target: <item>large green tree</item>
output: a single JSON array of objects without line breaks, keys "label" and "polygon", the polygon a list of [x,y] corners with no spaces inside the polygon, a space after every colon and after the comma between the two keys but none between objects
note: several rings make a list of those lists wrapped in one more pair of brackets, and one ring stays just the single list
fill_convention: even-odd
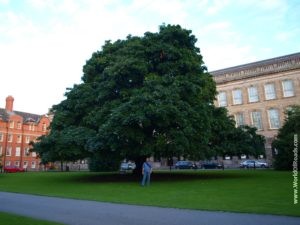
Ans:
[{"label": "large green tree", "polygon": [[300,105],[294,106],[290,108],[290,109],[286,111],[286,117],[284,125],[280,129],[277,138],[273,141],[272,146],[277,154],[275,156],[274,167],[278,170],[292,170],[296,165],[299,170],[300,166],[298,144],[299,139],[300,135]]},{"label": "large green tree", "polygon": [[[76,85],[66,93],[66,100],[53,107],[54,117],[49,135],[42,138],[40,143],[34,146],[43,158],[49,155],[53,158],[63,155],[71,159],[90,156],[92,168],[101,169],[96,165],[113,164],[124,158],[134,160],[139,166],[145,157],[151,155],[161,157],[184,156],[194,160],[216,155],[219,151],[215,146],[223,141],[214,139],[217,131],[216,126],[236,129],[227,114],[218,111],[213,104],[216,93],[216,87],[211,75],[208,73],[199,50],[195,45],[197,40],[190,30],[183,29],[179,26],[162,25],[157,33],[146,32],[143,37],[128,36],[126,40],[119,40],[113,43],[107,40],[101,51],[95,52],[83,68],[84,74],[82,78],[83,83]],[[232,144],[236,140],[229,140]]]}]

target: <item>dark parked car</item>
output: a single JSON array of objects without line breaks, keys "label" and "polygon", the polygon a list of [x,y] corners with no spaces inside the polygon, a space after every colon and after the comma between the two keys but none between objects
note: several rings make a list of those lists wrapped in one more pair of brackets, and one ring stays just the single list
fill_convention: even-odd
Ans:
[{"label": "dark parked car", "polygon": [[14,166],[5,166],[4,168],[4,172],[9,173],[24,172],[25,172],[25,169]]},{"label": "dark parked car", "polygon": [[178,161],[177,163],[176,161],[175,168],[176,169],[197,169],[197,165],[189,161]]},{"label": "dark parked car", "polygon": [[220,169],[224,167],[220,164],[213,162],[205,162],[201,164],[201,168],[208,169]]}]

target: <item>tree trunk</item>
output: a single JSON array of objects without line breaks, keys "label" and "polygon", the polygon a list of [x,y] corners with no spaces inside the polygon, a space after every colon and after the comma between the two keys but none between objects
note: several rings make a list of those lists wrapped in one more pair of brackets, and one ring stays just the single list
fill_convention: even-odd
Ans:
[{"label": "tree trunk", "polygon": [[133,174],[136,176],[142,176],[142,168],[143,164],[146,160],[147,157],[145,156],[139,156],[141,157],[137,157],[134,159],[136,166],[137,167],[133,170]]}]

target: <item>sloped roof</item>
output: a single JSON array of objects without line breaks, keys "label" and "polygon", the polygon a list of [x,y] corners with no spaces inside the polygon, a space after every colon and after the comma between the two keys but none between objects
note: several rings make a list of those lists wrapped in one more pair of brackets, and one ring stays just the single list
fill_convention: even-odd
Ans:
[{"label": "sloped roof", "polygon": [[210,71],[213,77],[217,84],[219,83],[223,83],[246,78],[253,77],[261,76],[263,75],[275,73],[287,71],[298,69],[300,69],[300,53],[296,53],[288,55],[264,60],[246,64],[232,67],[214,71]]},{"label": "sloped roof", "polygon": [[9,117],[9,115],[7,114],[5,109],[1,108],[0,109],[0,120],[7,121]]},{"label": "sloped roof", "polygon": [[[22,117],[23,119],[23,123],[29,122],[33,122],[37,123],[41,119],[42,115],[35,114],[24,112],[16,111],[11,112],[16,115],[18,115]],[[0,119],[5,120],[3,121],[8,121],[9,117],[9,113],[3,108],[0,108]]]}]

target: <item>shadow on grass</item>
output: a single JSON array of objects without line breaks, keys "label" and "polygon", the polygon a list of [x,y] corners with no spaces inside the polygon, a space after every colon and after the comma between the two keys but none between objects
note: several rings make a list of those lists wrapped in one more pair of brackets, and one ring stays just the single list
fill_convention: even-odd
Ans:
[{"label": "shadow on grass", "polygon": [[[201,180],[205,180],[228,179],[241,179],[253,176],[254,175],[250,173],[238,172],[226,172],[222,171],[196,172],[188,172],[184,171],[184,172],[180,171],[180,172],[175,171],[171,172],[160,172],[162,171],[156,172],[156,171],[151,175],[151,179],[156,181],[163,182],[175,182],[182,181]],[[114,182],[118,183],[123,182],[136,182],[142,180],[142,175],[137,175],[130,173],[123,174],[117,173],[92,173],[79,176],[71,178],[75,181],[80,182],[94,183],[109,182],[115,183]]]}]

